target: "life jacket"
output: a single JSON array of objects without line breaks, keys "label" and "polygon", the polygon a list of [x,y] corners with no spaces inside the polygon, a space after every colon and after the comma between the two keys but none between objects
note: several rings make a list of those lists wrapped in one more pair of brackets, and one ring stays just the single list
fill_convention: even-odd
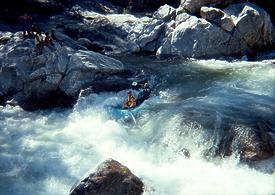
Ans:
[{"label": "life jacket", "polygon": [[136,98],[131,94],[132,95],[128,95],[128,98],[126,104],[128,108],[130,108],[136,106]]},{"label": "life jacket", "polygon": [[128,101],[135,101],[135,97],[131,94],[132,95],[128,95]]}]

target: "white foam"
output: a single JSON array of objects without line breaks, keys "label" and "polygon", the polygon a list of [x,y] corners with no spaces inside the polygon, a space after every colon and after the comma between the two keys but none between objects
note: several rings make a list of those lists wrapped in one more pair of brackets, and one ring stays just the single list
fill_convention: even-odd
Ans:
[{"label": "white foam", "polygon": [[[117,94],[111,93],[104,93],[81,98],[70,114],[66,116],[68,112],[62,113],[28,113],[17,107],[0,107],[0,180],[4,182],[5,189],[0,186],[0,192],[7,195],[16,190],[15,194],[25,194],[54,195],[67,194],[74,183],[88,175],[97,164],[109,158],[114,158],[129,167],[131,171],[142,179],[145,184],[145,195],[216,194],[275,194],[274,175],[265,174],[251,169],[245,166],[240,166],[237,158],[231,158],[208,162],[203,159],[203,150],[213,145],[213,140],[206,135],[202,126],[194,122],[187,122],[183,120],[183,116],[180,111],[181,107],[175,106],[178,110],[160,109],[145,112],[143,116],[137,118],[137,126],[126,124],[116,121],[109,116],[105,106],[120,105],[127,91],[123,91]],[[228,67],[232,69],[230,80],[223,85],[231,85],[236,89],[240,84],[248,91],[252,91],[256,94],[266,94],[271,96],[271,88],[274,77],[274,67],[270,66],[269,62],[259,62],[260,64],[244,62],[219,62],[211,60],[195,62],[200,66],[217,71]],[[153,98],[144,103],[143,109],[153,104],[171,102],[174,96],[173,92],[163,90],[158,98]],[[207,96],[196,98],[205,103],[221,105],[225,99]],[[185,158],[181,153],[181,149],[187,149],[192,154],[190,159]],[[219,128],[222,119],[217,110],[216,123],[215,128]],[[241,79],[240,83],[233,81],[235,77]],[[266,109],[260,105],[259,110]],[[188,101],[193,102],[191,97]]]}]

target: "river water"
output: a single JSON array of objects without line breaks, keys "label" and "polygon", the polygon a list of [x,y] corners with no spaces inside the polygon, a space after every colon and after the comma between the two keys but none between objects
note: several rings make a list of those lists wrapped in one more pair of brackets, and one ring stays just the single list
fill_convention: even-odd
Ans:
[{"label": "river water", "polygon": [[[67,194],[74,183],[88,175],[97,164],[109,158],[117,160],[126,166],[145,183],[145,195],[219,194],[275,194],[275,180],[274,175],[261,172],[239,163],[239,157],[237,153],[223,159],[213,158],[205,159],[205,151],[216,146],[218,140],[223,136],[224,127],[232,125],[242,131],[263,120],[268,122],[274,130],[275,124],[274,114],[275,106],[275,99],[274,82],[275,68],[274,61],[248,62],[244,61],[190,60],[174,62],[146,59],[128,59],[123,61],[128,65],[143,71],[147,75],[151,75],[149,80],[153,88],[152,97],[144,102],[133,115],[136,121],[127,115],[116,117],[110,113],[111,106],[120,104],[128,92],[93,94],[80,98],[73,109],[29,112],[24,111],[18,107],[0,107],[0,195],[56,195]],[[263,169],[271,165],[272,161],[264,165]]]}]

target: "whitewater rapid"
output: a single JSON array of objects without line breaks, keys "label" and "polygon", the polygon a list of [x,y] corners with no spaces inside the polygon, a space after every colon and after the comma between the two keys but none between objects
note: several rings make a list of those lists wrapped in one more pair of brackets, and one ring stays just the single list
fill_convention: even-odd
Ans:
[{"label": "whitewater rapid", "polygon": [[[207,60],[172,63],[152,61],[139,63],[141,69],[154,74],[150,81],[154,86],[152,97],[141,105],[139,112],[134,114],[137,122],[135,125],[129,118],[113,119],[108,110],[109,106],[120,104],[125,96],[126,92],[93,94],[80,98],[74,108],[69,110],[58,109],[50,111],[27,112],[17,107],[0,107],[0,194],[28,195],[56,195],[67,194],[74,183],[88,175],[97,164],[109,158],[117,160],[126,166],[145,183],[145,195],[219,194],[275,194],[275,176],[255,170],[239,163],[238,154],[222,159],[214,159],[208,160],[204,158],[204,151],[214,146],[224,123],[232,123],[232,121],[240,121],[247,125],[260,117],[273,122],[275,104],[274,85],[275,66],[273,61],[253,62],[231,62],[211,60]],[[186,158],[185,150],[189,150],[190,158]],[[249,128],[244,125],[237,128]]]}]

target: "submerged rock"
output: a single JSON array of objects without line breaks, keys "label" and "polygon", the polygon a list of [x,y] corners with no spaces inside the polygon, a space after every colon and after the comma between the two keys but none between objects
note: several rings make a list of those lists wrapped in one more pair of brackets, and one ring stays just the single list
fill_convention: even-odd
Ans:
[{"label": "submerged rock", "polygon": [[273,157],[275,154],[275,135],[273,131],[269,126],[267,122],[263,121],[262,122],[258,122],[256,127],[245,127],[240,125],[231,127],[225,134],[219,145],[218,150],[218,155],[225,156],[230,156],[234,154],[239,156],[241,161],[247,163],[264,160]]},{"label": "submerged rock", "polygon": [[77,184],[71,189],[70,194],[71,195],[122,195],[126,194],[131,195],[141,195],[143,192],[143,183],[138,177],[131,173],[129,169],[113,159],[109,159],[98,166],[95,172],[91,174],[86,178]]},{"label": "submerged rock", "polygon": [[20,33],[16,33],[12,37],[3,47],[0,52],[0,90],[2,93],[2,99],[5,98],[7,100],[15,98],[23,108],[30,110],[44,108],[59,106],[71,106],[76,100],[81,90],[87,88],[92,88],[94,92],[109,91],[118,91],[130,87],[130,82],[128,80],[133,73],[129,70],[125,69],[123,64],[119,61],[114,59],[91,51],[79,50],[80,46],[69,38],[63,39],[65,47],[58,44],[45,46],[41,55],[37,54],[34,41],[30,39],[24,40],[20,39]]}]

